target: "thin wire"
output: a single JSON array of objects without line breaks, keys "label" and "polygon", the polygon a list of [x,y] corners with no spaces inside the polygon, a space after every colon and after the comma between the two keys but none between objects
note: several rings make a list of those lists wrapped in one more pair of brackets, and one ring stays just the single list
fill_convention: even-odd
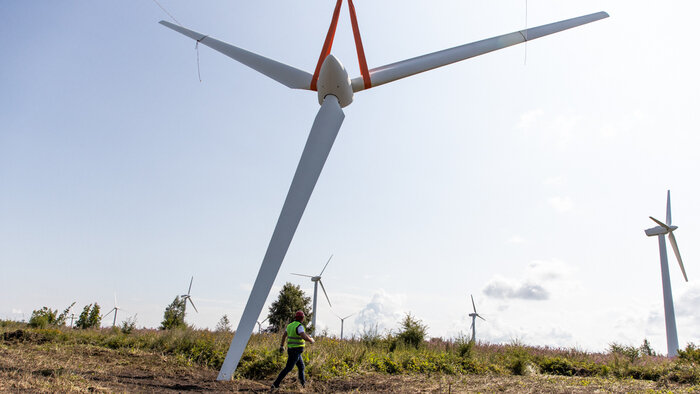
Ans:
[{"label": "thin wire", "polygon": [[199,52],[198,47],[199,41],[200,40],[196,41],[195,49],[197,54],[197,68],[199,81],[200,83],[202,82],[200,70]]},{"label": "thin wire", "polygon": [[155,4],[165,12],[175,23],[182,27],[182,24],[169,13],[157,0],[153,0]]},{"label": "thin wire", "polygon": [[524,65],[528,64],[527,63],[527,45],[528,47],[527,39],[528,31],[527,33],[528,25],[528,0],[525,0],[525,46],[524,61]]}]

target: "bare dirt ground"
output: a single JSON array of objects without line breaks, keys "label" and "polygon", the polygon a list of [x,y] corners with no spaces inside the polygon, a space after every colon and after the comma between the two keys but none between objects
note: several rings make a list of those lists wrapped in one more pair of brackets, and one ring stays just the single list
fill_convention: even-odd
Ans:
[{"label": "bare dirt ground", "polygon": [[[185,361],[161,355],[136,351],[113,350],[85,345],[65,345],[17,341],[13,342],[0,342],[0,392],[31,391],[54,392],[149,392],[164,393],[192,391],[197,392],[268,392],[270,381],[237,380],[230,382],[215,382],[217,371],[203,367],[187,365]],[[328,392],[339,393],[348,392],[371,393],[394,392],[429,393],[495,392],[518,393],[668,392],[700,392],[700,386],[684,386],[644,381],[551,376],[546,375],[516,376],[476,375],[459,376],[430,375],[400,375],[366,374],[323,381],[309,381],[303,392]],[[280,392],[302,392],[292,372],[285,381]]]}]

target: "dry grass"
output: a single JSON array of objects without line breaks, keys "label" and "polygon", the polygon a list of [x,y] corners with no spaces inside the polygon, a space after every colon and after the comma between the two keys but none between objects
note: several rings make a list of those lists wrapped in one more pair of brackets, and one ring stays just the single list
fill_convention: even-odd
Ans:
[{"label": "dry grass", "polygon": [[[7,392],[25,391],[68,392],[176,392],[191,391],[232,392],[236,391],[257,392],[267,392],[270,380],[255,381],[242,379],[231,382],[215,382],[217,371],[205,367],[190,365],[174,357],[134,350],[115,350],[87,345],[67,345],[47,342],[42,344],[28,341],[0,344],[0,391]],[[366,373],[320,381],[310,381],[305,392],[404,392],[427,393],[493,392],[530,393],[542,392],[557,393],[618,392],[700,392],[698,387],[664,384],[648,381],[553,376],[534,374],[529,376],[475,375],[450,376],[444,375],[390,375],[375,373]],[[299,387],[294,378],[287,377],[281,392],[298,392]]]}]

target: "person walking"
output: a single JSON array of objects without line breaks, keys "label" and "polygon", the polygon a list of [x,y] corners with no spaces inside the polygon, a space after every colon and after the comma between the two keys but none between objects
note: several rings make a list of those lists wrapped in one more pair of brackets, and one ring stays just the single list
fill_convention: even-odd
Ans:
[{"label": "person walking", "polygon": [[284,344],[286,339],[288,358],[285,368],[280,373],[272,385],[270,389],[277,389],[284,378],[296,365],[298,369],[298,375],[301,386],[305,387],[305,377],[304,372],[305,366],[301,356],[304,350],[305,342],[314,343],[314,339],[306,333],[302,324],[305,316],[303,311],[296,311],[293,323],[288,324],[282,338],[279,349],[280,353],[284,352]]}]

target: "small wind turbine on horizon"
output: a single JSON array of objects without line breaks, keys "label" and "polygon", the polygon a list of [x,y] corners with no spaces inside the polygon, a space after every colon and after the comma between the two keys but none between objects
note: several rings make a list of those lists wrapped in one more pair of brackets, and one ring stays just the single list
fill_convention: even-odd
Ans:
[{"label": "small wind turbine on horizon", "polygon": [[[116,293],[114,293],[114,307],[108,312],[102,316],[102,320],[103,319],[109,315],[110,313],[114,312],[113,327],[116,325],[117,313],[120,310],[124,310],[118,306]],[[72,323],[72,318],[71,320],[71,325]]]},{"label": "small wind turbine on horizon", "polygon": [[670,190],[667,190],[666,224],[650,216],[649,218],[659,225],[645,230],[646,236],[658,236],[662,281],[665,316],[665,321],[667,341],[667,351],[668,357],[672,357],[676,356],[679,348],[671,285],[665,237],[667,234],[686,283],[688,280],[673,231],[679,227],[672,225],[670,195]]},{"label": "small wind turbine on horizon", "polygon": [[470,328],[472,331],[471,341],[475,343],[475,322],[477,317],[478,317],[483,320],[486,321],[486,319],[479,315],[476,310],[475,303],[473,297],[473,295],[470,295],[473,308],[474,312],[469,314],[469,315],[472,319],[471,327]]},{"label": "small wind turbine on horizon", "polygon": [[330,306],[332,307],[330,300],[328,296],[321,280],[322,275],[333,256],[332,254],[328,260],[320,274],[316,276],[301,274],[291,273],[294,275],[306,277],[311,278],[311,282],[314,282],[313,309],[312,307],[312,321],[311,325],[316,329],[317,305],[317,295],[318,285],[320,284],[324,294]]},{"label": "small wind turbine on horizon", "polygon": [[198,312],[198,311],[192,300],[191,295],[191,291],[193,279],[193,275],[191,278],[191,279],[187,294],[185,294],[181,295],[181,298],[184,299],[185,303],[185,311],[186,309],[187,301],[189,301],[192,306],[197,314]]},{"label": "small wind turbine on horizon", "polygon": [[356,313],[353,313],[344,317],[342,317],[334,313],[335,316],[339,318],[341,322],[341,328],[340,337],[341,341],[343,338],[344,320],[356,314],[358,312],[354,312]]},{"label": "small wind turbine on horizon", "polygon": [[259,335],[261,332],[261,325],[270,318],[268,317],[267,317],[262,321],[256,321],[256,322],[258,325],[259,331]]}]

